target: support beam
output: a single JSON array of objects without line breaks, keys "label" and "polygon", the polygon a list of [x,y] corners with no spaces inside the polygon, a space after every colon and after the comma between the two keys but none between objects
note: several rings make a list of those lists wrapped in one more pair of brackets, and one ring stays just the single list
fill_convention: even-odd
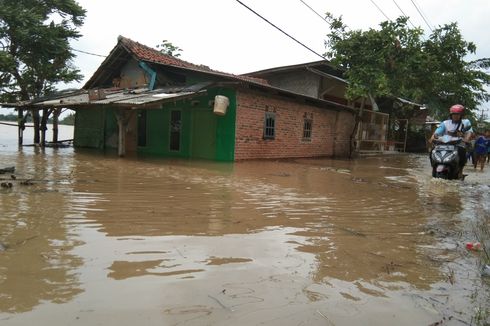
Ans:
[{"label": "support beam", "polygon": [[134,110],[120,109],[116,109],[115,112],[116,118],[118,126],[118,156],[123,157],[126,155],[126,135],[129,121],[134,113]]},{"label": "support beam", "polygon": [[53,143],[57,143],[58,142],[58,138],[59,126],[58,128],[59,122],[59,117],[61,113],[62,108],[57,108],[53,109],[53,130],[52,141]]},{"label": "support beam", "polygon": [[40,145],[41,147],[45,147],[46,143],[46,139],[47,123],[50,115],[53,111],[55,109],[43,109],[42,111],[43,113],[40,120]]},{"label": "support beam", "polygon": [[34,130],[33,141],[34,145],[39,145],[40,143],[40,117],[39,110],[37,109],[31,109],[31,113],[33,122]]},{"label": "support beam", "polygon": [[358,113],[358,119],[356,119],[357,125],[356,130],[357,128],[357,135],[356,150],[359,151],[361,146],[362,137],[363,121],[362,123],[363,115],[363,111],[365,106],[366,98],[362,96],[361,103]]},{"label": "support beam", "polygon": [[23,132],[25,128],[25,121],[23,113],[24,110],[23,109],[19,107],[18,110],[18,145],[21,146],[23,145]]}]

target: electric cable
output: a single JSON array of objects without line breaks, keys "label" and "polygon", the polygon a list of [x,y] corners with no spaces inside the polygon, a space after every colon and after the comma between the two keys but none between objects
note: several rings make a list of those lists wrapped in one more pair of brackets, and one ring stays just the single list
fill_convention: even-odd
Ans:
[{"label": "electric cable", "polygon": [[413,4],[417,11],[424,21],[429,28],[432,33],[433,31],[433,29],[432,28],[424,16],[421,12],[417,5],[415,4],[414,0],[411,0],[412,4]]},{"label": "electric cable", "polygon": [[391,20],[383,11],[374,1],[375,0],[370,0],[377,9],[385,16],[388,21],[392,21]]},{"label": "electric cable", "polygon": [[323,20],[328,23],[329,22],[325,19],[326,18],[322,16],[309,5],[304,1],[302,0],[298,0],[301,2],[313,12],[319,17]]},{"label": "electric cable", "polygon": [[104,57],[104,58],[108,56],[92,53],[88,52],[72,48],[72,50],[78,52],[86,54],[100,57]]},{"label": "electric cable", "polygon": [[325,60],[325,57],[318,53],[301,42],[280,28],[268,20],[239,0],[234,0],[259,17],[266,22],[278,30],[282,33],[290,38],[311,52]]},{"label": "electric cable", "polygon": [[403,16],[407,18],[409,22],[412,26],[413,28],[417,28],[416,27],[412,22],[410,19],[405,13],[395,0],[393,0],[393,1],[397,7],[403,15]]}]

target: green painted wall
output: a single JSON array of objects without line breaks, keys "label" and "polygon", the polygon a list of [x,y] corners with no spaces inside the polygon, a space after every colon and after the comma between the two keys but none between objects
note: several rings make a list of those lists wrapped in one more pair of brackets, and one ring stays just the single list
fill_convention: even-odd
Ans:
[{"label": "green painted wall", "polygon": [[190,153],[192,158],[198,158],[214,160],[216,159],[216,134],[217,118],[212,113],[210,108],[198,108],[193,110],[192,109],[191,143]]},{"label": "green painted wall", "polygon": [[86,147],[102,149],[104,146],[104,135],[105,111],[96,109],[80,109],[76,111],[74,137],[74,146],[79,147]]},{"label": "green painted wall", "polygon": [[74,143],[74,146],[79,147],[85,147],[101,149],[108,148],[117,149],[118,139],[118,128],[116,119],[112,108],[101,108],[87,109],[81,109],[77,110],[75,118]]},{"label": "green painted wall", "polygon": [[230,103],[227,112],[224,116],[218,116],[212,113],[217,119],[216,132],[216,153],[215,160],[222,161],[234,161],[235,143],[235,139],[236,107],[236,91],[233,89],[218,88],[208,90],[209,98],[213,100],[216,95],[223,95],[229,97]]},{"label": "green painted wall", "polygon": [[116,117],[113,109],[109,108],[105,108],[105,117],[104,144],[105,148],[113,149],[117,149],[118,143],[118,127]]},{"label": "green painted wall", "polygon": [[[196,158],[224,161],[234,161],[236,102],[235,90],[217,88],[209,90],[207,95],[196,98],[165,104],[161,110],[147,110],[147,146],[138,148],[138,152],[169,157]],[[170,116],[172,110],[180,110],[182,115],[182,121],[180,143],[180,151],[170,151],[169,147],[170,131]],[[214,100],[214,95],[226,95],[231,100],[226,115],[218,116],[213,113],[213,109],[209,106],[209,102]]]},{"label": "green painted wall", "polygon": [[[197,158],[221,161],[234,161],[236,107],[236,93],[234,89],[218,88],[208,90],[207,94],[196,98],[179,101],[162,105],[162,109],[147,109],[147,141],[146,146],[137,148],[139,153],[149,154],[168,157]],[[88,147],[101,149],[108,148],[117,148],[118,128],[113,109],[104,107],[92,109],[79,109],[76,113],[74,143],[76,147]],[[181,115],[180,151],[170,151],[170,118],[172,110],[179,110]],[[229,98],[230,104],[224,116],[215,115],[210,104],[216,95],[223,95]]]}]

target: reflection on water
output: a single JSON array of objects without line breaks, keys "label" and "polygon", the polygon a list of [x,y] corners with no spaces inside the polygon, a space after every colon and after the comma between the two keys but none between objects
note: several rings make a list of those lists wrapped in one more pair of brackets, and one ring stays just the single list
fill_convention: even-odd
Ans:
[{"label": "reflection on water", "polygon": [[[102,322],[113,325],[142,322],[140,312],[145,311],[150,324],[202,324],[202,317],[209,324],[289,324],[296,321],[314,325],[325,323],[325,317],[337,326],[367,319],[378,325],[385,323],[384,317],[395,314],[403,324],[435,322],[453,313],[438,302],[450,302],[461,314],[458,318],[469,322],[474,310],[466,304],[472,294],[477,306],[489,298],[488,286],[476,296],[471,293],[479,279],[475,265],[477,256],[468,254],[461,244],[471,239],[475,224],[490,213],[488,173],[471,172],[466,183],[437,181],[429,179],[426,158],[421,156],[372,157],[350,161],[317,159],[224,163],[138,158],[119,159],[113,155],[81,150],[25,148],[21,151],[1,150],[0,167],[16,165],[15,181],[8,175],[0,175],[13,183],[12,189],[0,189],[0,242],[5,246],[0,255],[0,318],[14,325],[39,320],[56,324]],[[27,178],[33,185],[20,185]],[[448,281],[448,276],[456,278],[457,282]],[[53,317],[64,315],[63,322]]]}]

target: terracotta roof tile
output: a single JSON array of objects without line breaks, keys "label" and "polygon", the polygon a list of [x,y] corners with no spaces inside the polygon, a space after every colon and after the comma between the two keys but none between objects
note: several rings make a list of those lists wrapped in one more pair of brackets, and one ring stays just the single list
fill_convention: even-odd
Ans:
[{"label": "terracotta roof tile", "polygon": [[152,62],[158,64],[167,65],[199,71],[201,72],[215,74],[245,81],[257,83],[265,85],[269,85],[269,83],[264,79],[252,77],[236,75],[213,70],[204,65],[197,65],[177,58],[169,55],[164,54],[155,49],[142,44],[125,37],[119,35],[118,40],[123,46],[140,60]]}]

